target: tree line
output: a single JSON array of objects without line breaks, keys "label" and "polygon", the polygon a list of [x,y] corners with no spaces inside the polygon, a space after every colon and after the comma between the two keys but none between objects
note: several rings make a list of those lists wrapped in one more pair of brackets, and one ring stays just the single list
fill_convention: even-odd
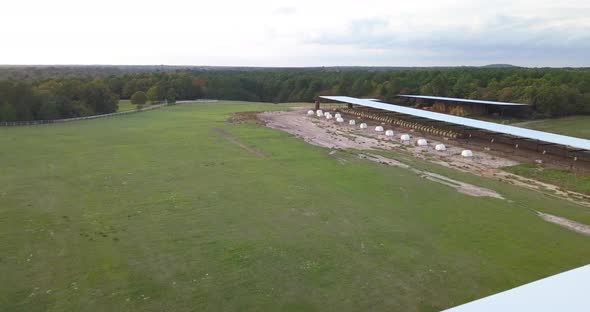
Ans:
[{"label": "tree line", "polygon": [[117,74],[104,77],[85,72],[86,76],[73,78],[61,77],[34,80],[16,79],[0,80],[0,121],[32,120],[66,118],[116,112],[118,99],[143,98],[150,102],[189,100],[200,98],[272,102],[311,102],[318,95],[343,95],[379,98],[389,102],[407,104],[409,100],[397,98],[396,94],[416,94],[527,103],[532,105],[534,114],[540,117],[551,117],[590,113],[590,69],[554,68],[477,68],[463,67],[459,68],[394,69],[372,68],[353,69],[329,68],[263,69],[252,70],[229,69],[185,69]]}]

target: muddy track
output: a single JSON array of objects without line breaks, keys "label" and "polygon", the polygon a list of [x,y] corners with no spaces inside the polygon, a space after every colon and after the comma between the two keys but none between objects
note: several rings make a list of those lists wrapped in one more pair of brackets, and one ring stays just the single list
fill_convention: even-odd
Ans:
[{"label": "muddy track", "polygon": [[586,235],[590,235],[590,226],[561,217],[556,216],[540,212],[536,212],[538,216],[548,222],[553,223],[573,231]]},{"label": "muddy track", "polygon": [[378,155],[366,154],[360,154],[359,157],[376,162],[393,166],[399,167],[410,170],[425,179],[445,185],[450,187],[463,194],[478,197],[491,197],[500,199],[504,199],[501,195],[493,190],[477,186],[467,183],[452,179],[442,175],[414,168],[402,162]]}]

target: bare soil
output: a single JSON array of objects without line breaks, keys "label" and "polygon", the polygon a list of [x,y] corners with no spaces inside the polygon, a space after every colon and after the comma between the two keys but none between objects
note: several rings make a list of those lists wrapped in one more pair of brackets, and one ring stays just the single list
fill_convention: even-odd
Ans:
[{"label": "bare soil", "polygon": [[565,218],[552,215],[540,212],[537,212],[538,215],[546,221],[549,222],[554,223],[570,230],[586,235],[590,235],[590,226],[570,220]]},{"label": "bare soil", "polygon": [[261,112],[240,112],[232,114],[228,121],[232,123],[238,123],[253,122],[259,124],[264,124],[261,119],[259,119],[257,115]]},{"label": "bare soil", "polygon": [[361,154],[361,157],[370,160],[384,164],[404,168],[412,171],[422,177],[431,181],[439,183],[453,188],[461,193],[477,197],[492,197],[500,199],[504,199],[501,195],[494,191],[486,188],[480,187],[467,183],[455,180],[442,175],[414,168],[402,162],[385,157],[384,156],[368,154],[368,155]]},{"label": "bare soil", "polygon": [[[425,158],[425,154],[429,153],[427,148],[401,144],[384,135],[376,134],[368,129],[359,129],[353,126],[334,123],[327,120],[311,117],[304,115],[304,110],[297,109],[289,112],[267,112],[259,114],[259,118],[265,122],[268,127],[282,130],[302,138],[307,142],[319,146],[337,149],[346,149],[369,150],[404,149],[409,150],[420,158]],[[422,177],[432,181],[446,185],[453,188],[462,193],[473,196],[487,196],[502,199],[504,198],[495,191],[459,181],[437,174],[417,169],[399,161],[375,154],[366,153],[358,155],[363,158],[380,163],[405,168],[411,170]],[[507,162],[499,162],[491,157],[478,156],[478,159],[492,166],[504,166]],[[459,157],[462,150],[457,148],[450,148],[443,154],[452,159]]]},{"label": "bare soil", "polygon": [[[349,116],[345,116],[345,123],[305,115],[308,108],[295,108],[289,111],[267,112],[258,114],[257,118],[269,127],[285,131],[301,138],[311,144],[336,149],[379,150],[390,150],[410,154],[417,158],[426,160],[447,167],[481,176],[485,176],[538,191],[590,207],[590,196],[562,189],[558,186],[515,175],[502,170],[501,168],[518,164],[517,160],[492,154],[482,150],[474,151],[474,157],[467,158],[461,156],[461,150],[473,148],[464,141],[440,138],[410,130],[393,126],[368,119],[362,120],[358,118],[350,117],[356,120],[357,124],[353,126],[348,124]],[[390,129],[394,131],[394,138],[385,136],[383,132],[377,132],[373,129],[379,125],[385,126],[385,130]],[[409,144],[401,144],[398,137],[403,133],[411,134],[412,139]],[[428,146],[424,147],[416,146],[416,141],[420,138],[428,138]],[[447,150],[442,152],[434,151],[434,145],[439,143],[445,144]],[[368,129],[362,129],[358,127],[361,122],[367,123]],[[465,192],[472,193],[466,185],[460,188]],[[451,182],[447,182],[455,185],[459,181]],[[437,179],[430,175],[428,179]],[[498,197],[493,192],[491,197]],[[439,181],[444,181],[446,177],[442,179],[438,178]]]}]

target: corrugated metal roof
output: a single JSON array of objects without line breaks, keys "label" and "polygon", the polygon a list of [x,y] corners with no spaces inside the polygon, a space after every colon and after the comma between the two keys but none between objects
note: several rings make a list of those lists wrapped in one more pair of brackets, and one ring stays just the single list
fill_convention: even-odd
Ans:
[{"label": "corrugated metal roof", "polygon": [[447,97],[430,96],[416,95],[397,95],[400,97],[415,98],[435,100],[448,101],[458,102],[473,103],[488,105],[512,106],[527,106],[530,104],[505,102],[493,101],[479,100],[467,99]]},{"label": "corrugated metal roof", "polygon": [[485,312],[508,311],[533,311],[537,312],[546,311],[570,311],[575,312],[590,311],[590,305],[588,299],[588,290],[587,286],[590,280],[590,264],[582,267],[552,276],[481,299],[455,307],[444,311],[453,312]]},{"label": "corrugated metal roof", "polygon": [[579,149],[590,150],[590,140],[534,130],[494,123],[456,116],[439,113],[418,109],[368,100],[355,98],[346,96],[320,96],[320,98],[341,102],[370,107],[434,120],[495,132],[511,135],[516,137],[532,139],[555,144],[568,146]]}]

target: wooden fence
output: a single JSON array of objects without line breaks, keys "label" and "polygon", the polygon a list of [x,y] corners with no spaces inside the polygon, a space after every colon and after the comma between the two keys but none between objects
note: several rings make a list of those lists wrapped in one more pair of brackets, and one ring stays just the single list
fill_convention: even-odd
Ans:
[{"label": "wooden fence", "polygon": [[23,126],[29,126],[49,124],[62,123],[84,120],[113,117],[117,116],[130,114],[157,109],[170,105],[171,104],[159,104],[146,107],[139,109],[113,113],[96,115],[81,117],[63,119],[47,120],[20,121],[10,122],[0,122],[0,127]]},{"label": "wooden fence", "polygon": [[219,101],[215,99],[198,99],[196,100],[185,100],[177,101],[171,104],[167,103],[160,104],[148,106],[138,110],[132,110],[121,112],[81,117],[63,119],[47,120],[20,121],[10,122],[4,122],[0,121],[0,127],[23,126],[29,126],[49,124],[61,123],[84,120],[113,117],[117,116],[130,114],[157,109],[167,106],[180,104],[195,103],[214,103]]}]

